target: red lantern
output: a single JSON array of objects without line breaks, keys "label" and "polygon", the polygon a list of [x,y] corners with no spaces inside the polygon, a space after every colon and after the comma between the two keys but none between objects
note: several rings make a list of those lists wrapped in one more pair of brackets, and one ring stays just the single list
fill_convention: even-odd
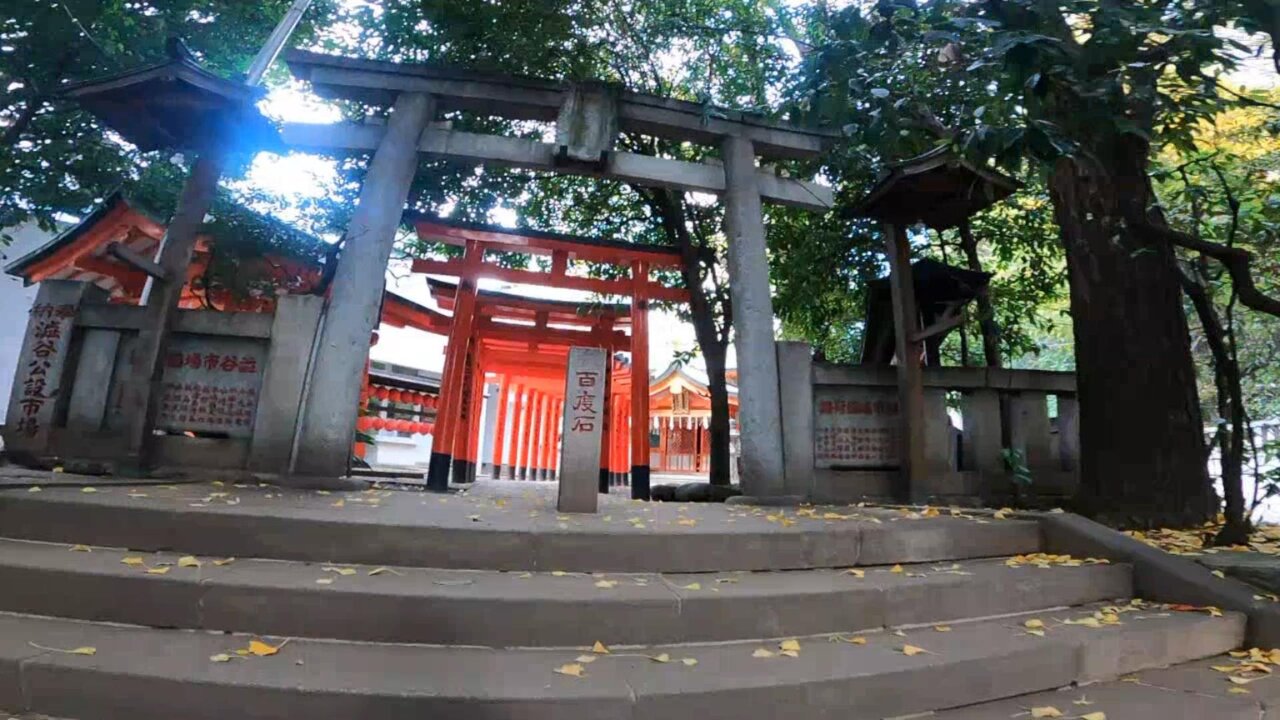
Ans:
[{"label": "red lantern", "polygon": [[424,424],[419,422],[413,422],[410,432],[415,435],[419,435],[423,434]]},{"label": "red lantern", "polygon": [[358,418],[356,428],[363,432],[367,432],[373,428],[373,418],[369,416],[363,416]]},{"label": "red lantern", "polygon": [[384,401],[387,399],[388,391],[387,387],[381,386],[374,386],[373,390],[375,395],[379,400]]}]

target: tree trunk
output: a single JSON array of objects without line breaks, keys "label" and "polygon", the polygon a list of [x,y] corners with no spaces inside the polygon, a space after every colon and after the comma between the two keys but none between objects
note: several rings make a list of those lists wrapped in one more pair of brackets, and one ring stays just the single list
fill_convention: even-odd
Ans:
[{"label": "tree trunk", "polygon": [[[701,268],[700,249],[687,227],[682,196],[667,190],[655,189],[650,191],[654,209],[658,212],[668,238],[680,249],[682,258],[682,276],[690,295],[690,310],[696,338],[706,363],[711,410],[709,459],[711,485],[730,485],[730,427],[729,406],[725,368],[728,338],[722,339],[716,328],[713,305],[708,297]],[[729,326],[729,318],[725,318],[725,327]]]},{"label": "tree trunk", "polygon": [[1141,527],[1189,527],[1211,519],[1216,507],[1204,460],[1204,439],[1193,364],[1174,255],[1168,244],[1133,231],[1133,225],[1145,219],[1152,196],[1146,169],[1148,146],[1133,134],[1111,138],[1074,158],[1059,160],[1048,183],[1068,263],[1080,406],[1081,477],[1080,508],[1113,524]]},{"label": "tree trunk", "polygon": [[1223,528],[1213,540],[1216,545],[1247,544],[1250,531],[1244,501],[1242,472],[1243,468],[1245,427],[1239,367],[1227,345],[1227,332],[1203,285],[1195,278],[1185,272],[1180,275],[1182,287],[1197,313],[1213,360],[1218,411],[1223,421],[1229,424],[1225,427],[1220,427],[1216,436],[1219,447],[1226,520]]},{"label": "tree trunk", "polygon": [[[999,336],[988,288],[983,288],[976,298],[986,366],[998,368],[1003,366],[999,346]],[[962,250],[966,257],[968,269],[977,272],[984,272],[977,250],[977,242],[972,233],[968,222],[964,221],[958,227]]]}]

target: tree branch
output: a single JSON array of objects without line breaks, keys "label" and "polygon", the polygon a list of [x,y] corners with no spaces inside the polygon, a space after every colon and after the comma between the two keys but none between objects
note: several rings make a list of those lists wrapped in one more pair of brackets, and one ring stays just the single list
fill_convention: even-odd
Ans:
[{"label": "tree branch", "polygon": [[1251,272],[1252,253],[1239,248],[1230,247],[1197,238],[1189,234],[1167,227],[1142,222],[1135,225],[1137,230],[1183,248],[1199,252],[1216,260],[1224,266],[1230,275],[1241,304],[1252,309],[1275,316],[1280,318],[1280,299],[1273,298],[1260,291],[1256,285]]}]

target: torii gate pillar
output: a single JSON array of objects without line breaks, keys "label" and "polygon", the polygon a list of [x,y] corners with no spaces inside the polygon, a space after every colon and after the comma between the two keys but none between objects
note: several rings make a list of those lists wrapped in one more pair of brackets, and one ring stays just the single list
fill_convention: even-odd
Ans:
[{"label": "torii gate pillar", "polygon": [[769,281],[769,272],[758,175],[752,140],[730,134],[721,144],[725,176],[725,228],[728,241],[728,266],[739,377],[739,428],[741,440],[741,481],[744,495],[755,497],[777,497],[785,495],[785,485],[778,371],[773,332],[773,312]]},{"label": "torii gate pillar", "polygon": [[435,101],[430,95],[403,92],[397,99],[387,125],[387,130],[374,154],[348,229],[320,329],[320,338],[304,403],[300,435],[296,448],[293,472],[299,475],[333,478],[346,475],[355,429],[361,378],[367,359],[371,334],[376,329],[385,282],[384,276],[418,162],[417,144],[434,111]]}]

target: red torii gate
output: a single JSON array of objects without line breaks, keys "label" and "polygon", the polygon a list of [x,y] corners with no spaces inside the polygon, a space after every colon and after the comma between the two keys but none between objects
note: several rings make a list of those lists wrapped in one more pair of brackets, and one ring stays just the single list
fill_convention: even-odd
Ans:
[{"label": "red torii gate", "polygon": [[[475,452],[459,437],[475,438],[478,433],[478,382],[483,382],[483,374],[477,372],[477,355],[496,352],[495,340],[525,344],[519,355],[520,368],[532,369],[528,345],[557,346],[566,354],[573,344],[631,350],[631,377],[648,378],[648,301],[688,302],[687,290],[666,287],[649,279],[651,269],[680,267],[681,259],[676,248],[640,245],[539,231],[515,230],[487,225],[420,217],[411,220],[421,239],[464,247],[463,256],[445,260],[416,259],[412,264],[413,272],[457,277],[442,384],[435,439],[426,485],[432,490],[447,490],[450,468],[457,459],[468,475]],[[506,295],[500,316],[486,316],[478,311],[478,279],[493,278],[509,282],[594,292],[602,295],[630,297],[630,336],[617,332],[605,314],[589,332],[552,327],[552,302]],[[632,498],[649,498],[648,382],[631,382],[630,387]],[[485,261],[487,251],[551,256],[550,272],[507,268]],[[618,266],[628,275],[621,279],[590,278],[568,274],[569,263],[577,261]],[[532,311],[534,325],[512,325],[502,320],[527,320]],[[561,311],[556,324],[575,325]],[[606,433],[606,454],[616,440]],[[611,460],[604,472],[613,472]],[[548,452],[545,442],[539,450]]]},{"label": "red torii gate", "polygon": [[[563,385],[570,346],[599,346],[611,352],[630,348],[631,338],[615,329],[631,323],[631,306],[624,304],[594,304],[540,299],[493,291],[479,291],[476,297],[473,359],[477,376],[488,380],[491,373],[499,382],[491,476],[515,479],[554,479],[559,459],[554,451],[558,443],[563,405]],[[615,361],[606,382],[610,392],[605,436],[602,441],[601,488],[620,483],[627,472],[626,465],[619,466],[628,443],[626,403],[620,389],[629,387],[629,366]],[[473,477],[482,458],[474,456],[474,443],[481,429],[469,423],[466,440],[454,438],[455,448],[462,444],[465,455],[453,454],[454,482],[464,482]],[[456,312],[458,285],[429,278],[428,286],[441,308]],[[478,417],[479,390],[470,386],[474,401],[463,405],[472,419]],[[508,406],[514,407],[510,436],[506,436]],[[539,443],[534,453],[530,436]]]}]

